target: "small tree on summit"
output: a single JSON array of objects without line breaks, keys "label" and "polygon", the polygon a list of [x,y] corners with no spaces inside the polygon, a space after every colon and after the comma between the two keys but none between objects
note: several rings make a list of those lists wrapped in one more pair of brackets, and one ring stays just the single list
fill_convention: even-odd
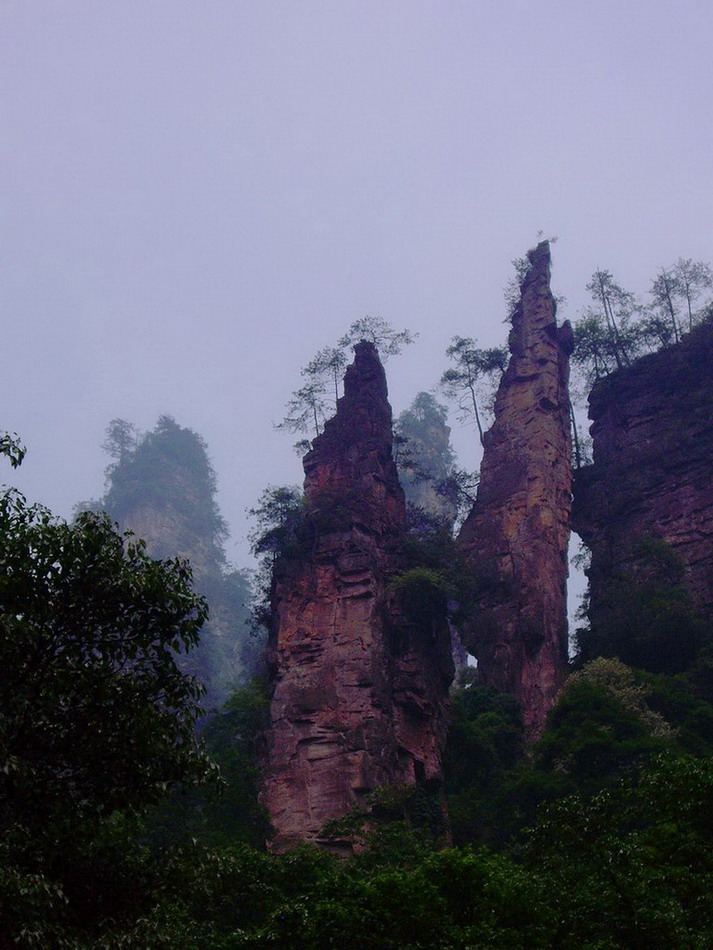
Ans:
[{"label": "small tree on summit", "polygon": [[596,270],[586,288],[592,295],[594,305],[585,309],[581,317],[574,325],[575,347],[572,359],[588,388],[615,370],[625,367],[641,355],[678,343],[686,330],[690,330],[704,318],[711,301],[706,302],[704,292],[713,287],[713,269],[706,263],[680,258],[674,265],[660,269],[652,282],[650,292],[651,302],[647,305],[640,303],[633,294],[623,289],[608,270]]},{"label": "small tree on summit", "polygon": [[140,439],[140,434],[134,424],[120,418],[115,418],[109,424],[102,448],[115,462],[111,469],[124,462],[129,455],[136,449]]},{"label": "small tree on summit", "polygon": [[363,340],[374,344],[379,351],[381,362],[385,363],[390,356],[399,355],[404,346],[411,345],[419,335],[408,330],[396,331],[381,317],[368,315],[354,321],[347,332],[339,341],[339,347],[348,348]]},{"label": "small tree on summit", "polygon": [[637,335],[632,323],[637,310],[637,305],[633,294],[625,290],[614,281],[611,272],[604,270],[596,270],[586,288],[599,307],[597,315],[603,318],[612,340],[612,352],[617,368],[630,364],[636,355],[637,345]]},{"label": "small tree on summit", "polygon": [[309,380],[318,381],[324,389],[333,389],[334,397],[334,406],[339,396],[344,370],[348,361],[347,354],[340,347],[325,347],[318,352],[302,371],[302,375]]},{"label": "small tree on summit", "polygon": [[[321,432],[325,422],[336,410],[336,403],[341,394],[341,386],[350,348],[362,340],[372,342],[378,349],[383,364],[389,356],[398,355],[405,346],[413,342],[417,335],[407,330],[396,331],[381,317],[366,316],[353,322],[346,333],[338,342],[337,346],[323,348],[301,369],[301,376],[305,379],[304,385],[294,391],[286,406],[287,414],[275,428],[317,437]],[[309,439],[301,439],[295,445],[295,450],[301,454],[309,450]]]}]

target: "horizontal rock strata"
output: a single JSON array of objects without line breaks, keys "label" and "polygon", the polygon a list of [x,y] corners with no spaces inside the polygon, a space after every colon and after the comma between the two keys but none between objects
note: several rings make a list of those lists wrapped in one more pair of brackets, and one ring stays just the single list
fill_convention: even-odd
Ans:
[{"label": "horizontal rock strata", "polygon": [[713,618],[713,323],[709,322],[688,334],[681,343],[643,358],[630,367],[619,370],[595,386],[590,398],[590,414],[595,462],[577,474],[572,526],[591,550],[591,614],[593,622],[612,578],[626,573],[633,563],[636,541],[650,536],[667,542],[685,564],[685,580],[697,608],[708,618]]},{"label": "horizontal rock strata", "polygon": [[373,344],[361,342],[345,378],[345,391],[336,412],[305,458],[305,515],[295,543],[275,565],[272,596],[273,622],[268,654],[271,671],[272,695],[262,798],[276,832],[270,847],[281,852],[304,840],[338,848],[338,842],[323,837],[324,824],[367,805],[370,791],[396,782],[436,789],[441,781],[441,752],[445,740],[447,695],[451,672],[447,627],[409,623],[395,604],[389,585],[399,569],[399,545],[405,526],[405,504],[392,456],[391,414],[384,373]]}]

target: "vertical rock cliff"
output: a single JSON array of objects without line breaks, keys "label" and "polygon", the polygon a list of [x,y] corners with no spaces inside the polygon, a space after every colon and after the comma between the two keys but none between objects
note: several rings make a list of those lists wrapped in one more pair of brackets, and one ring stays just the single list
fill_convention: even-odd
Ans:
[{"label": "vertical rock cliff", "polygon": [[684,580],[696,608],[709,619],[713,619],[713,322],[709,321],[686,336],[680,344],[642,358],[630,367],[618,371],[596,385],[590,396],[590,414],[594,451],[594,463],[577,473],[572,526],[591,550],[590,586],[591,590],[590,617],[595,626],[607,603],[606,593],[613,580],[637,570],[636,547],[642,539],[655,538],[665,541],[685,565]]},{"label": "vertical rock cliff", "polygon": [[558,329],[555,316],[556,306],[550,287],[550,250],[545,241],[528,254],[530,266],[521,286],[521,299],[514,312],[509,340],[511,358],[496,395],[494,423],[486,435],[476,502],[461,531],[459,541],[473,575],[476,599],[465,626],[465,642],[477,659],[481,682],[512,694],[521,702],[527,735],[536,737],[563,681],[567,663],[566,584],[572,478],[568,383],[572,335],[568,322]]},{"label": "vertical rock cliff", "polygon": [[444,624],[411,624],[390,593],[390,584],[400,567],[399,545],[405,528],[405,505],[392,454],[392,422],[384,372],[373,344],[362,342],[355,347],[355,362],[347,369],[343,397],[338,401],[337,410],[305,458],[305,513],[296,544],[276,563],[273,582],[273,624],[268,651],[272,685],[271,721],[268,733],[262,798],[276,831],[271,848],[280,852],[301,841],[319,841],[324,824],[365,804],[369,792],[378,786],[401,783],[437,788],[441,778],[441,752],[445,740],[447,696],[451,675],[448,632]]}]

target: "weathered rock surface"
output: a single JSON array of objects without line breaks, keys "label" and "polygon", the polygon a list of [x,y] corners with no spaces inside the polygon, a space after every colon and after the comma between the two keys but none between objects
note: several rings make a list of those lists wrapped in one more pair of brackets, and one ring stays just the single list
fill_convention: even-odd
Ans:
[{"label": "weathered rock surface", "polygon": [[446,624],[411,625],[396,605],[388,585],[399,568],[399,541],[405,526],[404,499],[392,457],[391,412],[384,373],[373,344],[361,342],[345,377],[345,395],[304,461],[306,511],[298,542],[276,564],[273,585],[273,626],[268,653],[273,689],[262,798],[275,828],[272,850],[282,851],[302,841],[319,841],[323,825],[365,803],[369,792],[378,786],[401,783],[439,787],[446,726],[447,692],[452,673]]},{"label": "weathered rock surface", "polygon": [[697,608],[705,615],[713,618],[713,323],[709,322],[690,333],[680,344],[640,359],[630,367],[617,371],[596,386],[590,396],[591,431],[594,447],[594,463],[577,473],[572,526],[591,550],[591,617],[594,622],[611,579],[626,573],[632,562],[632,550],[638,539],[649,536],[665,540],[686,564],[685,580]]},{"label": "weathered rock surface", "polygon": [[555,302],[550,289],[550,251],[546,241],[529,253],[530,268],[521,286],[521,299],[515,311],[509,341],[511,358],[496,396],[494,423],[486,435],[476,502],[461,531],[459,541],[472,570],[477,594],[476,603],[465,625],[464,642],[477,658],[480,681],[502,691],[511,693],[521,702],[527,735],[536,737],[563,681],[567,664],[566,582],[572,479],[568,383],[572,335],[568,322],[557,328]]}]

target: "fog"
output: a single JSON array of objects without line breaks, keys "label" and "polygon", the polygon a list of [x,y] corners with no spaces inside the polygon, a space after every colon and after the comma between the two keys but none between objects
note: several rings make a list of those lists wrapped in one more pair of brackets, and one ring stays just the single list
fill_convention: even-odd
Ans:
[{"label": "fog", "polygon": [[[298,483],[302,473],[288,434],[274,431],[305,362],[367,313],[419,333],[419,341],[386,366],[394,409],[403,410],[420,389],[432,390],[446,365],[444,351],[454,334],[477,337],[482,346],[498,345],[505,337],[503,288],[513,274],[511,263],[543,236],[555,236],[553,289],[567,299],[560,315],[574,318],[586,301],[585,285],[595,267],[609,268],[625,288],[644,294],[657,270],[681,257],[712,259],[711,114],[713,7],[707,2],[596,3],[542,2],[270,2],[162,0],[24,0],[0,11],[3,367],[0,379],[3,430],[18,431],[30,450],[20,471],[3,476],[65,517],[77,501],[102,494],[105,458],[100,448],[108,421],[122,416],[145,430],[164,412],[204,436],[218,476],[220,506],[232,529],[227,553],[239,566],[248,563],[245,512],[267,484]],[[451,422],[462,466],[478,464],[477,433]]]}]

